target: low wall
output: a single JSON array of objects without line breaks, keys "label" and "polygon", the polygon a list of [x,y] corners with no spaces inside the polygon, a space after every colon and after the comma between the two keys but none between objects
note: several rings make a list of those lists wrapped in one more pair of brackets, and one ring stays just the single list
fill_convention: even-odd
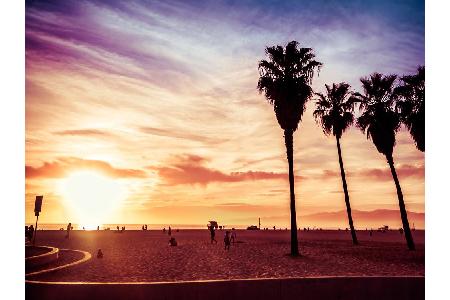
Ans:
[{"label": "low wall", "polygon": [[391,299],[425,299],[425,281],[424,277],[320,277],[316,278],[263,279],[206,281],[178,282],[170,283],[60,283],[26,282],[26,299],[62,299],[66,300],[85,299],[105,299],[109,300],[122,299],[131,299],[135,300],[146,299],[158,300],[167,299],[187,300],[194,299],[256,299],[260,300],[269,299],[342,299],[348,300],[355,299],[374,300],[382,299],[386,300]]},{"label": "low wall", "polygon": [[28,257],[25,258],[25,263],[26,267],[35,267],[39,266],[44,265],[57,260],[58,258],[59,249],[57,248],[45,246],[27,246],[25,247],[43,248],[48,250],[48,252],[39,255]]}]

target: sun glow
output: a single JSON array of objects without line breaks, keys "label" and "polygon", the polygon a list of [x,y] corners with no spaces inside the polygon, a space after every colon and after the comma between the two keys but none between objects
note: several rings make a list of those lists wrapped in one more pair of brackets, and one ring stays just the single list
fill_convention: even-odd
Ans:
[{"label": "sun glow", "polygon": [[103,176],[97,172],[89,171],[79,171],[71,174],[62,181],[60,187],[60,191],[68,207],[75,217],[73,220],[80,224],[80,228],[93,229],[100,225],[108,222],[114,212],[120,205],[125,196],[125,190],[121,185],[119,181]]}]

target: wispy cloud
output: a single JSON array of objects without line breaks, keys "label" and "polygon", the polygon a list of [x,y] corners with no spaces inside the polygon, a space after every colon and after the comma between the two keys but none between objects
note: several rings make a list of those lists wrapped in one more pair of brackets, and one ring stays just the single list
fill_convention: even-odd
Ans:
[{"label": "wispy cloud", "polygon": [[55,133],[53,134],[65,136],[67,135],[72,136],[108,136],[112,134],[108,131],[96,129],[74,129],[72,130],[67,130],[53,132]]},{"label": "wispy cloud", "polygon": [[217,137],[210,137],[196,134],[180,129],[176,130],[175,128],[170,130],[161,128],[151,127],[145,127],[140,127],[140,131],[147,134],[165,137],[180,139],[188,140],[205,143],[209,144],[214,143],[219,143],[224,142],[227,140]]},{"label": "wispy cloud", "polygon": [[[354,177],[360,179],[380,181],[392,181],[392,174],[389,168],[362,168],[355,171],[346,171],[346,175],[349,177]],[[396,173],[400,179],[413,178],[423,180],[425,175],[425,169],[424,165],[414,165],[405,164],[396,166]],[[340,178],[340,172],[326,169],[321,172],[320,179]]]},{"label": "wispy cloud", "polygon": [[129,169],[115,168],[106,162],[97,160],[89,160],[73,157],[67,157],[63,158],[60,158],[52,162],[45,162],[41,167],[25,166],[25,170],[26,178],[32,179],[33,178],[63,178],[73,171],[88,170],[94,170],[114,178],[145,178],[146,174],[144,170]]},{"label": "wispy cloud", "polygon": [[267,180],[279,179],[284,180],[288,180],[288,175],[285,173],[281,173],[261,171],[249,171],[225,173],[219,170],[209,168],[203,164],[208,161],[207,159],[196,155],[184,155],[174,157],[172,161],[167,162],[162,166],[150,166],[146,168],[157,172],[159,177],[163,180],[163,182],[169,185],[196,184],[205,185],[215,182],[237,182],[244,181]]}]

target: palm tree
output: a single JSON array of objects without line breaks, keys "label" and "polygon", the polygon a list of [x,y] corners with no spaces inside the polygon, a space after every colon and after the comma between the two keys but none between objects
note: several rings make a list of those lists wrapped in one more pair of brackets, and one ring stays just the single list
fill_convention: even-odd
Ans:
[{"label": "palm tree", "polygon": [[319,71],[322,63],[314,60],[315,56],[311,48],[299,48],[299,43],[295,41],[290,41],[285,48],[281,46],[266,47],[266,53],[269,59],[260,61],[258,67],[260,76],[257,87],[260,93],[264,92],[267,101],[274,106],[275,115],[280,126],[284,131],[284,135],[289,169],[290,199],[291,223],[291,256],[299,256],[298,245],[294,183],[293,160],[293,134],[297,129],[303,113],[305,109],[306,102],[312,97],[313,91],[311,87],[312,79],[316,70]]},{"label": "palm tree", "polygon": [[374,73],[368,78],[361,78],[364,94],[356,93],[354,94],[360,103],[361,115],[357,120],[357,125],[373,142],[380,153],[384,154],[390,167],[391,173],[396,186],[401,217],[407,243],[409,249],[414,251],[415,247],[409,225],[408,219],[401,188],[394,165],[393,154],[393,149],[396,143],[395,136],[401,125],[401,116],[394,108],[396,95],[394,92],[394,86],[397,76],[393,75],[384,76],[378,73]]},{"label": "palm tree", "polygon": [[416,74],[401,77],[402,84],[395,90],[399,97],[397,101],[397,108],[401,114],[402,121],[409,131],[415,142],[417,149],[423,152],[425,151],[425,66],[419,66]]},{"label": "palm tree", "polygon": [[321,126],[325,134],[328,135],[333,134],[336,139],[339,162],[342,181],[349,224],[351,231],[352,240],[354,245],[358,244],[356,233],[354,228],[347,185],[341,152],[340,139],[344,131],[354,123],[354,117],[353,113],[356,99],[351,94],[350,89],[350,85],[346,83],[333,84],[332,87],[325,85],[327,92],[326,96],[320,93],[315,93],[319,98],[316,104],[316,109],[313,113],[316,120]]}]

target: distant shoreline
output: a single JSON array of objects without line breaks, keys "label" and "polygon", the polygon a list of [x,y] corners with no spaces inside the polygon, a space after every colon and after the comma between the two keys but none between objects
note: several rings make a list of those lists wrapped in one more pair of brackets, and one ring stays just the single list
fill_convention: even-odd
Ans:
[{"label": "distant shoreline", "polygon": [[[172,230],[205,230],[207,229],[206,225],[174,224],[147,224],[148,228],[147,231],[161,231],[165,227],[167,231],[170,225]],[[120,229],[124,225],[127,231],[142,231],[142,224],[105,224],[100,226],[100,230],[106,230],[109,226],[110,230],[115,230],[118,225]],[[68,224],[52,223],[38,224],[38,230],[59,231],[62,227],[64,231]],[[345,231],[345,228],[329,227],[309,227],[309,231]],[[222,230],[231,230],[231,228],[235,228],[237,230],[246,230],[248,226],[242,225],[225,225],[225,228]],[[76,224],[72,224],[74,230],[78,230],[83,231],[83,226]],[[276,231],[277,230],[285,231],[287,227],[281,227],[283,228],[276,227]],[[366,227],[362,228],[354,228],[358,231],[366,231]],[[96,231],[96,228],[86,228],[85,231]],[[425,231],[425,228],[417,228],[414,230],[421,231]],[[35,225],[34,223],[25,223],[26,226]],[[378,227],[372,227],[372,231],[377,231]],[[394,231],[398,230],[398,228],[391,228],[388,230]],[[268,231],[274,231],[273,227],[269,227]],[[303,227],[299,227],[299,231],[304,231]],[[260,231],[264,231],[262,226]],[[288,226],[286,230],[290,230]],[[367,230],[371,230],[368,227]]]}]

